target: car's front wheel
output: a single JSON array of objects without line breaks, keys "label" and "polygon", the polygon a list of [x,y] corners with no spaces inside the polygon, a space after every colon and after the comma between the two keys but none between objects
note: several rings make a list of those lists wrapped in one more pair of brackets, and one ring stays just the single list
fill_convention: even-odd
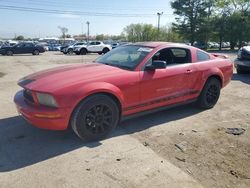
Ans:
[{"label": "car's front wheel", "polygon": [[102,52],[105,54],[110,51],[108,48],[104,48]]},{"label": "car's front wheel", "polygon": [[101,94],[97,94],[89,97],[82,102],[74,111],[71,120],[71,125],[73,130],[81,139],[88,140],[99,140],[105,137],[115,128],[119,121],[119,109],[115,101],[111,98],[105,95]]},{"label": "car's front wheel", "polygon": [[34,50],[32,54],[35,55],[39,55],[39,50]]},{"label": "car's front wheel", "polygon": [[68,54],[71,55],[75,52],[72,51],[74,50],[70,48],[69,50],[68,48]]},{"label": "car's front wheel", "polygon": [[82,55],[86,55],[87,54],[87,50],[84,48],[80,50],[80,54]]},{"label": "car's front wheel", "polygon": [[208,79],[204,86],[202,91],[198,99],[198,103],[199,107],[204,108],[202,109],[206,109],[213,108],[214,107],[218,100],[220,95],[221,85],[220,81],[216,78],[211,78],[209,79]]},{"label": "car's front wheel", "polygon": [[6,53],[7,56],[12,56],[13,54],[14,53],[10,50],[9,49]]}]

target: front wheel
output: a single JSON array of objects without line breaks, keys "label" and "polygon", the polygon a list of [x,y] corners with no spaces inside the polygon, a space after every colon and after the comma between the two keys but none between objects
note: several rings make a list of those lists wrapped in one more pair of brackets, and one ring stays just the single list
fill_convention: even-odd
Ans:
[{"label": "front wheel", "polygon": [[71,119],[71,125],[73,130],[81,139],[86,140],[99,140],[105,137],[115,128],[119,121],[119,109],[116,103],[109,97],[105,95],[101,94],[97,94],[89,97],[86,99],[75,109]]},{"label": "front wheel", "polygon": [[12,56],[13,54],[13,52],[9,50],[9,51],[6,52],[7,57],[8,56]]},{"label": "front wheel", "polygon": [[85,49],[81,49],[80,52],[81,55],[86,55],[87,54],[87,50]]},{"label": "front wheel", "polygon": [[105,54],[110,51],[108,48],[104,48],[102,52],[104,53],[102,54]]},{"label": "front wheel", "polygon": [[35,55],[39,55],[39,50],[33,50],[35,51],[31,54]]},{"label": "front wheel", "polygon": [[198,106],[201,108],[205,109],[209,109],[214,107],[218,100],[220,95],[221,85],[220,81],[218,79],[214,78],[209,78],[211,79],[208,79],[199,97],[198,102]]}]

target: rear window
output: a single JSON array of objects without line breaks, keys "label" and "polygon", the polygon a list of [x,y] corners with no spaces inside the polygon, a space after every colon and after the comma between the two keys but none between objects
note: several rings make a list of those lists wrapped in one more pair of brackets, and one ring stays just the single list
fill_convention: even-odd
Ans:
[{"label": "rear window", "polygon": [[201,51],[197,51],[197,60],[200,61],[205,61],[210,59],[210,56],[207,54]]}]

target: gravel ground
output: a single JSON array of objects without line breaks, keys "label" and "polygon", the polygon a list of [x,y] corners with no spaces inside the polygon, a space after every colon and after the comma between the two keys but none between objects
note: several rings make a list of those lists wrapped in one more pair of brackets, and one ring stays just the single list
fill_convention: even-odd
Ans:
[{"label": "gravel ground", "polygon": [[[41,187],[78,187],[84,185],[88,187],[205,187],[234,187],[245,188],[250,187],[250,78],[250,74],[242,75],[234,74],[231,83],[223,89],[217,105],[211,110],[201,111],[193,105],[188,105],[125,121],[117,129],[110,138],[100,142],[87,144],[78,140],[72,132],[57,132],[40,130],[31,126],[18,116],[12,101],[16,91],[20,89],[15,83],[21,77],[36,71],[72,63],[85,63],[95,59],[98,55],[76,56],[66,56],[56,52],[48,52],[39,56],[23,55],[10,57],[0,56],[0,95],[1,99],[0,104],[0,187],[28,187],[32,186]],[[245,128],[244,134],[236,136],[226,133],[227,128]],[[233,61],[235,54],[228,54]]]}]

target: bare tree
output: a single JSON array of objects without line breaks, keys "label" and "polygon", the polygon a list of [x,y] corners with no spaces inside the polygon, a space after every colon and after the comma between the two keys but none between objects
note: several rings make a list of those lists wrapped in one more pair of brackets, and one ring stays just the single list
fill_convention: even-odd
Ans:
[{"label": "bare tree", "polygon": [[62,37],[64,40],[65,43],[66,33],[68,32],[68,28],[60,26],[57,27],[60,29],[60,30],[62,34]]}]

